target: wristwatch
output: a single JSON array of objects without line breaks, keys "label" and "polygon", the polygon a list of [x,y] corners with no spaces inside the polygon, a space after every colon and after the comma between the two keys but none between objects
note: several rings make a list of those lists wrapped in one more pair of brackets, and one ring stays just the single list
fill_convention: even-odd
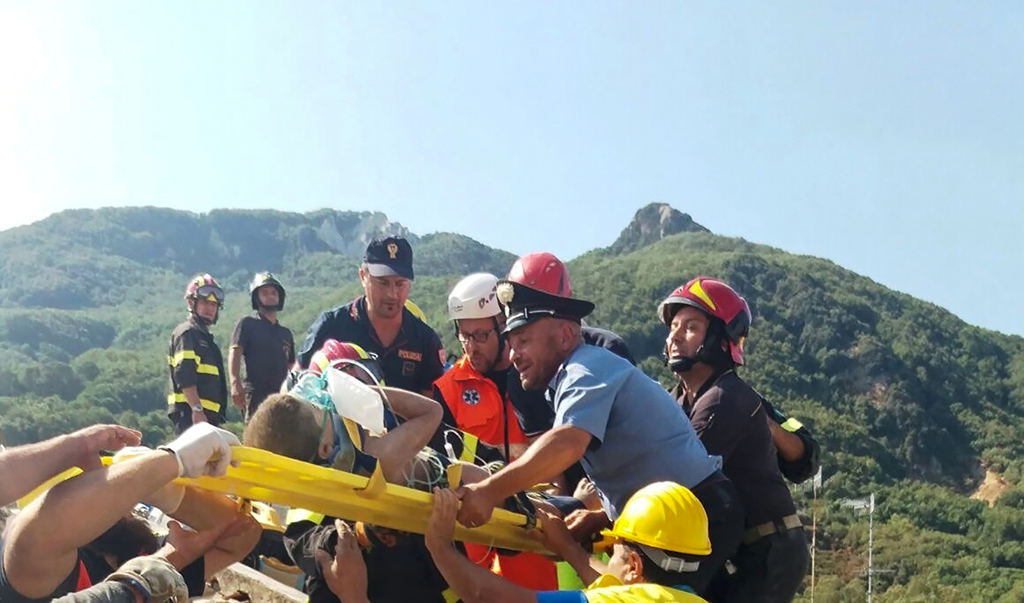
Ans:
[{"label": "wristwatch", "polygon": [[202,405],[201,404],[199,405],[193,406],[192,409],[195,412],[202,412],[204,409]]}]

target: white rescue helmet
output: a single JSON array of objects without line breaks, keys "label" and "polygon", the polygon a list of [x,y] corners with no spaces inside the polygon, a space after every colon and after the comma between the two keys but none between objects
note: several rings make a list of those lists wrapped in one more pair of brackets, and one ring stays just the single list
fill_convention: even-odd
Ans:
[{"label": "white rescue helmet", "polygon": [[488,273],[475,273],[464,278],[453,288],[448,299],[448,311],[449,319],[454,321],[469,319],[490,318],[501,314],[501,309],[496,295],[497,277]]}]

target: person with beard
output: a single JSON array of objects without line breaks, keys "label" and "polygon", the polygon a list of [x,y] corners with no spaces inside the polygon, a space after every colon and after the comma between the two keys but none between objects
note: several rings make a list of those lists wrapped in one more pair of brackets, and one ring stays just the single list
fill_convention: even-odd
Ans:
[{"label": "person with beard", "polygon": [[[511,364],[504,330],[505,320],[496,296],[497,277],[486,272],[466,276],[453,289],[448,298],[448,312],[464,352],[463,357],[434,383],[434,397],[444,409],[444,422],[476,437],[485,444],[504,451],[505,462],[510,462],[523,454],[528,445],[506,392]],[[465,547],[467,556],[480,566],[488,568],[514,583],[536,590],[554,590],[558,588],[558,578],[555,563],[535,553],[499,554],[491,548],[467,543]]]},{"label": "person with beard", "polygon": [[498,299],[505,307],[511,357],[525,389],[545,389],[556,413],[555,426],[535,441],[523,456],[481,482],[463,486],[457,491],[462,503],[457,519],[467,528],[485,524],[500,501],[511,494],[549,480],[579,460],[602,501],[604,522],[578,527],[579,537],[588,537],[618,518],[628,499],[647,484],[663,481],[678,483],[691,490],[705,508],[710,522],[712,554],[679,575],[679,583],[691,586],[700,595],[736,546],[742,531],[742,513],[733,486],[720,470],[721,459],[708,453],[670,395],[631,363],[605,349],[583,343],[580,321],[595,309],[591,302],[567,296],[565,280],[526,280],[521,272],[513,271],[497,288]]},{"label": "person with beard", "polygon": [[[289,369],[296,359],[292,332],[278,322],[277,315],[284,307],[286,291],[280,281],[269,272],[257,272],[250,285],[251,306],[256,312],[255,316],[244,316],[235,326],[229,350],[229,376],[232,402],[240,410],[246,422],[266,397],[279,391],[288,374]],[[245,361],[245,379],[241,378],[240,371],[243,357]]]},{"label": "person with beard", "polygon": [[412,247],[404,237],[389,236],[372,240],[367,247],[358,275],[365,294],[350,303],[323,313],[310,327],[298,360],[301,368],[308,367],[312,356],[330,339],[357,344],[367,351],[375,354],[382,367],[384,380],[389,385],[431,397],[433,383],[444,371],[445,354],[440,339],[435,331],[406,307],[411,285],[414,278]]},{"label": "person with beard", "polygon": [[[214,531],[215,538],[208,553],[188,566],[181,555],[176,558],[193,594],[201,594],[205,579],[242,558],[255,544],[261,530],[252,518],[240,514],[236,504],[225,496],[172,483],[177,477],[223,476],[231,459],[231,445],[239,444],[234,435],[206,423],[193,427],[159,450],[135,449],[124,459],[103,468],[96,446],[83,450],[84,473],[55,485],[11,519],[3,536],[0,563],[0,601],[18,603],[44,601],[88,588],[134,557],[156,552],[160,546],[145,523],[131,515],[132,508],[142,500],[155,505],[172,517],[199,531]],[[114,449],[125,446],[122,438],[107,442]],[[226,523],[232,526],[218,532]]]},{"label": "person with beard", "polygon": [[735,573],[722,572],[715,580],[713,587],[715,595],[725,601],[786,602],[792,600],[807,571],[809,553],[805,536],[793,501],[780,469],[762,398],[735,371],[744,362],[743,347],[752,321],[748,303],[724,282],[705,277],[697,277],[672,292],[659,306],[659,317],[669,328],[666,354],[669,367],[680,379],[678,402],[709,452],[722,456],[723,470],[736,486],[745,510],[743,542],[733,558]]},{"label": "person with beard", "polygon": [[224,300],[224,291],[210,274],[201,274],[190,280],[186,287],[184,297],[189,315],[186,320],[175,328],[171,335],[168,356],[172,392],[168,397],[169,416],[178,436],[195,423],[209,422],[217,427],[225,422],[227,394],[222,355],[209,328],[217,322]]}]

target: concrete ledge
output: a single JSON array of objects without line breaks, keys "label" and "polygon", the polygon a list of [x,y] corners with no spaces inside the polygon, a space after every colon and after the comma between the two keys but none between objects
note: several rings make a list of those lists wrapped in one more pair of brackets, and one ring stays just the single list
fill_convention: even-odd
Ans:
[{"label": "concrete ledge", "polygon": [[214,588],[216,592],[213,597],[204,597],[195,601],[210,601],[223,600],[223,597],[239,591],[248,594],[250,601],[262,603],[303,603],[307,602],[307,596],[298,590],[285,585],[249,567],[236,563],[214,576]]}]

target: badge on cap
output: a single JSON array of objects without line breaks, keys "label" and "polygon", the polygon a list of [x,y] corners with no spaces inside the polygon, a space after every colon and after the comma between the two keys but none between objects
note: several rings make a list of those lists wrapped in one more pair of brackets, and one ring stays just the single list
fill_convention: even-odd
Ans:
[{"label": "badge on cap", "polygon": [[397,256],[399,249],[396,243],[392,242],[387,245],[387,250],[391,259],[393,260],[397,258]]},{"label": "badge on cap", "polygon": [[507,306],[513,300],[514,294],[514,288],[512,284],[508,282],[498,283],[496,290],[499,302]]}]

